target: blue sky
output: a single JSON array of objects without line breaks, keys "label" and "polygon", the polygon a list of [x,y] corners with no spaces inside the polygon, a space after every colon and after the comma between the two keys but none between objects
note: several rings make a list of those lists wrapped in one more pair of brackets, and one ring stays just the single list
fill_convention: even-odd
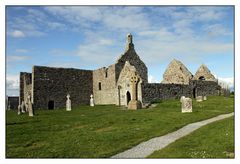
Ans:
[{"label": "blue sky", "polygon": [[132,33],[136,51],[140,57],[148,67],[148,74],[150,82],[161,82],[162,76],[170,61],[175,58],[183,62],[188,69],[194,74],[202,63],[206,64],[213,74],[222,80],[232,85],[234,74],[234,48],[233,35],[234,37],[233,7],[227,6],[154,6],[141,7],[129,6],[49,6],[32,7],[34,6],[22,7],[10,6],[6,8],[6,41],[7,95],[18,95],[19,79],[18,81],[19,72],[31,72],[32,65],[40,65],[58,67],[69,67],[92,70],[115,63],[118,58],[124,51],[127,33]]}]

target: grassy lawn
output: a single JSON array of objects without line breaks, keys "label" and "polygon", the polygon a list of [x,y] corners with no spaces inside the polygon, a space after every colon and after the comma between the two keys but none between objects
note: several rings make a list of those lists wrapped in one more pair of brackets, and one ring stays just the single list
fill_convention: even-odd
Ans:
[{"label": "grassy lawn", "polygon": [[171,144],[165,148],[159,151],[154,152],[149,158],[234,158],[234,121],[233,117],[218,121],[205,126],[194,132],[182,138]]},{"label": "grassy lawn", "polygon": [[135,111],[121,110],[121,108],[112,105],[91,107],[87,106],[82,106],[75,108],[70,112],[66,112],[65,109],[59,110],[37,110],[33,118],[28,117],[27,114],[18,116],[16,111],[7,111],[6,116],[6,158],[17,157],[52,158],[54,157],[71,158],[100,158],[109,157],[117,153],[121,152],[153,137],[160,136],[176,130],[187,124],[213,117],[220,114],[233,112],[234,108],[234,99],[222,97],[208,97],[208,100],[201,103],[197,103],[193,100],[193,113],[181,113],[181,105],[179,100],[170,100],[159,103],[157,107],[152,109],[146,109]]}]

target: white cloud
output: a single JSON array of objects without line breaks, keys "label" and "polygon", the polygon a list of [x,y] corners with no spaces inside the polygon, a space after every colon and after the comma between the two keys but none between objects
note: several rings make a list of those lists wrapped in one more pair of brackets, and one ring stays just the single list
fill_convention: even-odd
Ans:
[{"label": "white cloud", "polygon": [[[142,29],[147,27],[150,25],[147,16],[142,11],[142,7],[108,7],[102,6],[100,7],[72,6],[70,7],[46,7],[45,10],[54,15],[61,17],[65,19],[65,21],[70,22],[75,25],[78,25],[86,27],[92,27],[92,23],[99,23],[101,27],[102,26],[109,28],[111,30],[118,30],[116,29],[125,30],[131,30]],[[97,25],[96,27],[93,28],[97,28]]]},{"label": "white cloud", "polygon": [[10,31],[9,35],[16,38],[20,38],[25,37],[25,35],[22,31],[18,30],[15,30],[11,32]]},{"label": "white cloud", "polygon": [[64,21],[70,22],[73,24],[81,24],[85,23],[88,24],[90,20],[91,21],[97,21],[101,19],[102,14],[101,13],[101,9],[104,7],[96,7],[78,6],[64,6],[58,7],[60,6],[54,7],[50,6],[52,7],[45,7],[44,9],[50,13],[58,17],[64,18],[66,20]]},{"label": "white cloud", "polygon": [[230,88],[234,87],[234,78],[233,77],[221,78],[223,77],[218,77],[218,81],[219,83],[223,83],[229,87]]},{"label": "white cloud", "polygon": [[211,37],[216,36],[233,35],[233,32],[231,32],[225,27],[221,24],[213,24],[209,25],[206,25],[204,28],[204,30],[207,34],[208,35]]},{"label": "white cloud", "polygon": [[86,43],[88,44],[80,44],[78,48],[76,53],[80,58],[80,60],[83,64],[94,63],[94,65],[96,68],[112,64],[114,63],[114,58],[116,58],[112,55],[115,55],[110,51],[109,51],[108,47],[104,46],[103,46],[100,44],[90,43]]},{"label": "white cloud", "polygon": [[148,77],[148,83],[159,83],[159,82],[154,76],[150,75]]},{"label": "white cloud", "polygon": [[106,46],[111,45],[113,44],[113,41],[110,39],[100,39],[98,43],[101,45],[108,45]]},{"label": "white cloud", "polygon": [[19,75],[7,75],[6,80],[7,95],[10,96],[18,96],[19,94]]},{"label": "white cloud", "polygon": [[10,62],[20,61],[24,61],[31,58],[29,57],[31,56],[22,56],[12,55],[8,55],[7,57],[7,61]]},{"label": "white cloud", "polygon": [[10,36],[15,37],[37,37],[46,35],[47,28],[47,22],[49,22],[48,18],[42,11],[35,9],[31,9],[25,8],[26,12],[24,16],[21,16],[7,17],[7,31],[10,31]]},{"label": "white cloud", "polygon": [[186,34],[179,35],[174,32],[169,31],[165,29],[161,29],[159,30],[151,30],[140,32],[137,41],[135,38],[135,45],[136,49],[139,54],[148,65],[155,64],[159,64],[165,62],[165,61],[176,57],[176,56],[180,56],[188,61],[196,60],[198,57],[203,59],[211,54],[216,55],[217,53],[221,54],[226,53],[233,56],[233,43],[225,43],[214,41],[205,38],[200,36],[197,38],[193,35]]},{"label": "white cloud", "polygon": [[15,52],[18,53],[26,53],[30,51],[27,49],[16,49]]},{"label": "white cloud", "polygon": [[47,22],[48,27],[51,29],[56,30],[54,29],[59,30],[66,30],[67,29],[66,25],[58,22]]}]

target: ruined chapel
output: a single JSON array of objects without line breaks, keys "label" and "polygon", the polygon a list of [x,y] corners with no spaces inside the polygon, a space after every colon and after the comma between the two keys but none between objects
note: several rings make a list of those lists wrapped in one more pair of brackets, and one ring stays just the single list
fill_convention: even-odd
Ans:
[{"label": "ruined chapel", "polygon": [[72,107],[84,104],[89,104],[90,95],[93,94],[95,104],[113,104],[123,106],[127,106],[132,97],[132,89],[130,83],[130,79],[133,74],[138,75],[139,79],[136,89],[137,98],[143,105],[154,101],[177,98],[184,96],[194,98],[199,95],[203,96],[212,95],[219,95],[221,87],[218,84],[216,79],[205,65],[202,64],[194,76],[180,61],[175,59],[171,61],[163,76],[163,81],[160,83],[148,83],[148,71],[146,66],[137,54],[134,47],[132,34],[128,34],[125,51],[115,63],[107,67],[100,68],[96,70],[87,70],[71,68],[61,68],[41,66],[32,66],[32,73],[20,72],[20,90],[19,103],[27,101],[27,97],[30,93],[34,109],[53,109],[64,108],[66,105],[66,95],[70,93],[71,97]]}]

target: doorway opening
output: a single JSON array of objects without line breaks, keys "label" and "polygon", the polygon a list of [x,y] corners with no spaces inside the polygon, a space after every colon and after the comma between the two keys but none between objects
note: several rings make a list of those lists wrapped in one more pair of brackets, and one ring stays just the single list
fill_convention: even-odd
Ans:
[{"label": "doorway opening", "polygon": [[49,110],[53,110],[54,108],[54,101],[52,100],[51,99],[48,103],[48,108]]},{"label": "doorway opening", "polygon": [[127,102],[127,106],[128,104],[131,99],[131,95],[129,91],[128,90],[126,94]]},{"label": "doorway opening", "polygon": [[193,88],[193,98],[196,98],[196,88]]}]

